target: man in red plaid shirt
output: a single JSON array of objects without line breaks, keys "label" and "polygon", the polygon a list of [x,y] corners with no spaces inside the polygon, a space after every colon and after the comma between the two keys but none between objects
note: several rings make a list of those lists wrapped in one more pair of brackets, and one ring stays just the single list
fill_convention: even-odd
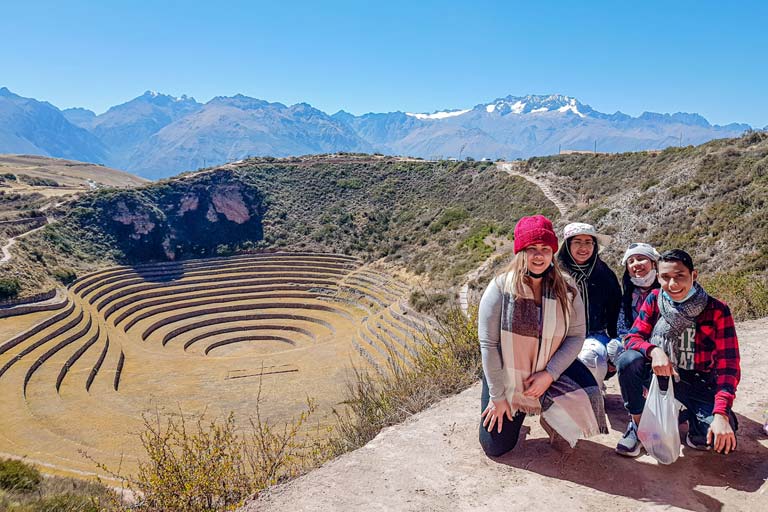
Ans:
[{"label": "man in red plaid shirt", "polygon": [[740,360],[737,336],[731,312],[726,304],[708,295],[696,281],[698,274],[688,253],[675,248],[662,254],[658,263],[658,279],[662,290],[654,290],[645,301],[630,331],[624,339],[625,351],[619,356],[616,364],[623,399],[631,417],[628,428],[616,448],[618,454],[634,457],[640,454],[642,446],[637,437],[637,428],[645,401],[643,389],[648,387],[652,372],[659,376],[662,389],[666,389],[669,377],[675,377],[675,398],[687,408],[689,429],[685,444],[697,450],[714,450],[726,454],[736,449],[735,431],[738,427],[736,418],[731,409],[740,377]]}]

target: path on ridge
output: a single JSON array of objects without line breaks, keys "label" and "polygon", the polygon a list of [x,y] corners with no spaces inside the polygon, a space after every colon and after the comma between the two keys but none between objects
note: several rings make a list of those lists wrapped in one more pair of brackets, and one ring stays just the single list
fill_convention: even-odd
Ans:
[{"label": "path on ridge", "polygon": [[[10,238],[0,249],[2,255],[0,258],[0,264],[3,264],[9,261],[12,257],[10,250],[13,245],[15,244],[18,239],[29,235],[44,228],[49,224],[53,223],[54,221],[51,216],[46,216],[46,224]],[[39,211],[45,211],[52,207],[56,207],[63,203],[49,203],[42,207]]]},{"label": "path on ridge", "polygon": [[[567,210],[565,204],[552,191],[546,182],[534,177],[527,175],[516,169],[522,166],[516,163],[505,162],[497,164],[498,168],[509,175],[521,177],[539,187],[542,192],[556,207],[563,218],[567,216]],[[509,250],[509,244],[504,244],[498,248],[477,268],[468,274],[464,282],[459,291],[459,304],[462,311],[466,316],[469,306],[469,287],[471,282],[476,279],[483,273],[495,262],[497,258]]]},{"label": "path on ridge", "polygon": [[536,418],[525,418],[519,445],[504,457],[493,459],[484,456],[477,440],[480,388],[479,384],[414,416],[402,424],[386,429],[364,447],[346,454],[297,479],[266,491],[255,501],[241,508],[241,512],[298,510],[317,511],[395,510],[416,511],[532,510],[546,506],[548,510],[634,511],[667,510],[707,511],[712,510],[764,510],[768,492],[768,437],[761,431],[761,413],[768,405],[768,392],[763,381],[768,369],[768,352],[761,348],[768,331],[768,318],[736,324],[742,353],[743,374],[734,408],[740,422],[738,450],[729,456],[683,449],[681,459],[669,466],[660,466],[647,454],[633,460],[616,455],[613,450],[627,423],[616,379],[609,379],[606,402],[611,433],[579,442],[575,449],[557,443],[552,447]]},{"label": "path on ridge", "polygon": [[562,218],[566,218],[568,212],[566,207],[562,200],[554,194],[548,184],[542,180],[524,173],[516,169],[522,166],[515,163],[506,162],[497,164],[501,170],[511,175],[521,177],[534,184],[540,188],[542,192],[557,208]]}]

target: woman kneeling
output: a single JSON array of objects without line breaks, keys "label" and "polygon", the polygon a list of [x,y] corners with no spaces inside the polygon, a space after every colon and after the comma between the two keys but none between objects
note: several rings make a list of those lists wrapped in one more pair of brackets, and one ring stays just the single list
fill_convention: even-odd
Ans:
[{"label": "woman kneeling", "polygon": [[515,447],[525,414],[541,414],[541,421],[551,440],[556,432],[574,446],[577,440],[607,431],[603,401],[597,384],[591,373],[577,358],[585,337],[585,313],[579,293],[561,272],[553,257],[559,243],[549,220],[540,215],[520,219],[514,230],[514,258],[507,272],[492,280],[483,294],[479,311],[479,335],[484,373],[481,409],[480,444],[489,456],[500,456]]}]

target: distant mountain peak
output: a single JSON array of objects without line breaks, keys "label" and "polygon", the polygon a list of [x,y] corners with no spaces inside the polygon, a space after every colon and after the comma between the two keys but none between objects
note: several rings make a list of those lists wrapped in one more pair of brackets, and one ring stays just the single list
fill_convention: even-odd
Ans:
[{"label": "distant mountain peak", "polygon": [[452,110],[436,111],[432,113],[406,113],[407,116],[416,117],[414,118],[425,120],[431,120],[444,119],[452,117],[456,117],[464,114],[470,112],[471,109],[454,109]]},{"label": "distant mountain peak", "polygon": [[254,110],[264,108],[271,105],[285,108],[285,106],[279,103],[272,104],[267,101],[250,97],[239,93],[232,96],[217,96],[210,100],[207,105],[224,105],[237,108],[244,110]]},{"label": "distant mountain peak", "polygon": [[587,105],[583,104],[573,97],[557,94],[551,94],[549,95],[537,95],[515,96],[510,95],[506,97],[497,99],[489,103],[475,106],[475,110],[484,110],[488,113],[498,113],[499,115],[516,114],[533,114],[549,112],[569,113],[574,114],[580,117],[584,117],[594,110]]},{"label": "distant mountain peak", "polygon": [[0,96],[7,97],[19,97],[19,96],[10,91],[7,87],[4,87],[0,88]]},{"label": "distant mountain peak", "polygon": [[191,97],[184,94],[179,97],[174,96],[157,92],[153,90],[147,90],[140,96],[135,99],[147,100],[145,101],[155,102],[155,103],[159,101],[163,103],[170,102],[190,102],[197,103],[194,97]]}]

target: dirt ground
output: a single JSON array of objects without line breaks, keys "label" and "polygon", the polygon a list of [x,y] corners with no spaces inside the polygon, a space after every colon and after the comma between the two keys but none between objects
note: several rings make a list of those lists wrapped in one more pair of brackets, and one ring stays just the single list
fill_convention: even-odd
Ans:
[{"label": "dirt ground", "polygon": [[397,426],[387,429],[365,447],[343,456],[298,479],[267,491],[257,500],[243,507],[240,512],[299,510],[390,510],[417,511],[494,510],[601,511],[685,510],[692,511],[768,511],[768,437],[761,430],[763,410],[768,409],[767,381],[768,355],[762,346],[768,332],[768,318],[737,325],[742,355],[742,378],[734,408],[740,422],[738,450],[729,456],[683,449],[681,459],[669,466],[658,465],[648,454],[632,460],[615,455],[613,448],[627,425],[616,378],[608,381],[607,407],[611,430],[610,434],[579,442],[575,449],[557,443],[552,447],[536,418],[526,418],[520,443],[513,451],[498,459],[486,458],[477,442],[480,388],[478,384]]}]

